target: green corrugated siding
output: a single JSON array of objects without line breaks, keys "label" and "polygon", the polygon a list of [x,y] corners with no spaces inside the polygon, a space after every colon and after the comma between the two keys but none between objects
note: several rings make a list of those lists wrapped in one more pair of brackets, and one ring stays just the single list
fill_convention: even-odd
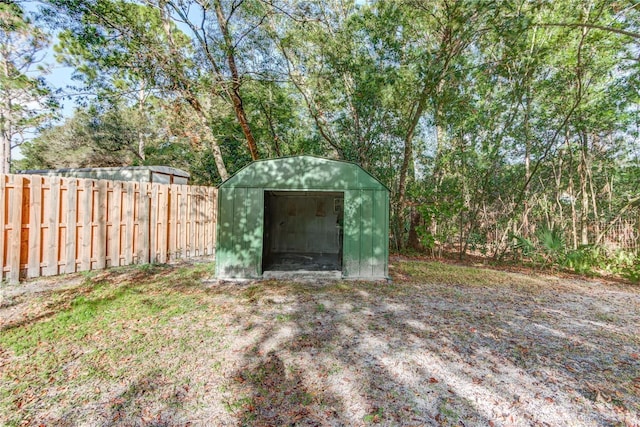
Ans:
[{"label": "green corrugated siding", "polygon": [[348,278],[383,278],[388,276],[389,194],[388,190],[364,170],[354,164],[305,156],[253,162],[219,187],[219,204],[216,273],[217,277],[259,277],[262,273],[263,232],[264,220],[264,190],[339,191],[344,193],[343,277]]},{"label": "green corrugated siding", "polygon": [[373,270],[374,258],[373,244],[374,230],[376,226],[374,222],[374,212],[373,208],[374,202],[374,196],[375,192],[372,190],[362,190],[362,209],[360,241],[361,252],[360,267],[360,277],[373,277]]},{"label": "green corrugated siding", "polygon": [[245,240],[248,260],[250,260],[251,265],[247,265],[248,273],[254,277],[259,277],[262,273],[261,269],[262,263],[263,231],[264,221],[263,217],[264,213],[264,192],[260,189],[247,189],[247,195],[248,199],[246,216],[247,218],[245,233]]},{"label": "green corrugated siding", "polygon": [[363,278],[375,278],[388,277],[388,194],[386,190],[381,191],[367,190],[353,190],[345,192],[345,216],[344,221],[345,225],[344,244],[344,277]]},{"label": "green corrugated siding", "polygon": [[350,190],[344,192],[344,220],[343,243],[343,275],[346,277],[358,277],[360,268],[359,265],[360,260],[359,245],[360,228],[358,222],[361,215],[359,190]]},{"label": "green corrugated siding", "polygon": [[377,189],[383,186],[373,177],[357,165],[347,162],[324,159],[311,156],[297,156],[284,158],[258,161],[250,164],[222,184],[221,188],[239,187],[302,190],[342,191],[346,189]]},{"label": "green corrugated siding", "polygon": [[221,189],[219,193],[219,218],[217,230],[216,267],[216,276],[221,277],[259,277],[261,273],[260,269],[262,253],[263,209],[263,192],[257,189],[237,188]]},{"label": "green corrugated siding", "polygon": [[373,242],[372,255],[372,275],[375,277],[388,277],[389,225],[389,195],[387,191],[377,191],[374,193],[373,216],[373,223],[374,225],[372,238]]}]

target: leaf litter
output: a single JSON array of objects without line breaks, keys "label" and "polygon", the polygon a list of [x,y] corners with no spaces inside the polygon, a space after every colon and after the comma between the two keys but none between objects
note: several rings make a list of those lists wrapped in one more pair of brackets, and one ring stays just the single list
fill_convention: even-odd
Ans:
[{"label": "leaf litter", "polygon": [[0,425],[121,425],[158,426],[253,425],[340,426],[344,425],[585,426],[638,426],[640,409],[640,288],[632,286],[572,278],[504,272],[394,258],[391,283],[262,281],[243,284],[213,280],[208,265],[162,266],[152,269],[117,269],[80,280],[71,276],[72,287],[39,286],[43,291],[14,294],[14,302],[0,308],[2,335],[0,342]]}]

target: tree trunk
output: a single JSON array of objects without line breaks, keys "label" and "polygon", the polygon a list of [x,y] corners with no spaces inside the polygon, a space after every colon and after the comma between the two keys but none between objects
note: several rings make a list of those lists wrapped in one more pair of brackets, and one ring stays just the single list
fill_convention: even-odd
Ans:
[{"label": "tree trunk", "polygon": [[[413,160],[413,139],[417,125],[425,107],[429,89],[429,85],[425,84],[411,117],[407,131],[404,140],[404,150],[403,161],[400,169],[396,209],[396,219],[400,226],[397,231],[401,232],[404,215],[403,213],[406,197],[406,188],[409,166]],[[396,236],[400,247],[401,246],[402,236]]]},{"label": "tree trunk", "polygon": [[579,170],[580,187],[581,197],[580,226],[580,240],[582,245],[586,245],[589,243],[588,238],[588,223],[589,203],[588,182],[587,173],[588,167],[587,150],[588,148],[587,137],[585,133],[581,132],[580,136],[581,140],[581,156]]},{"label": "tree trunk", "polygon": [[166,11],[167,1],[161,1],[160,7],[162,22],[162,26],[168,40],[172,55],[172,59],[175,72],[172,76],[179,91],[195,112],[202,128],[202,131],[213,152],[214,160],[219,175],[223,182],[229,178],[218,142],[210,127],[207,115],[202,105],[194,93],[189,89],[190,85],[186,83],[187,79],[177,61],[178,57],[172,32],[170,19]]},{"label": "tree trunk", "polygon": [[229,94],[232,100],[235,114],[245,136],[251,156],[254,161],[259,159],[256,142],[251,130],[246,114],[240,92],[241,83],[235,59],[233,41],[229,32],[227,18],[225,18],[220,0],[214,0],[214,6],[219,27],[224,39],[227,61],[232,78],[231,87]]},{"label": "tree trunk", "polygon": [[142,131],[142,124],[145,118],[144,111],[145,100],[146,98],[145,87],[146,85],[144,80],[143,80],[139,89],[138,94],[138,112],[139,116],[138,131],[138,144],[137,153],[140,159],[144,161],[145,159],[145,139],[144,134]]},{"label": "tree trunk", "polygon": [[523,200],[524,204],[523,208],[522,227],[522,235],[526,238],[528,238],[530,234],[529,215],[530,207],[529,203],[530,191],[530,185],[531,177],[530,179],[531,170],[530,163],[531,147],[529,123],[529,118],[531,110],[531,103],[530,96],[528,93],[526,103],[526,112],[524,120],[525,150],[524,167],[525,165],[525,181],[526,185],[524,189],[524,195]]},{"label": "tree trunk", "polygon": [[412,206],[410,216],[410,225],[407,244],[410,249],[420,252],[424,249],[420,241],[418,233],[418,229],[422,221],[422,217],[419,211]]},{"label": "tree trunk", "polygon": [[205,139],[209,144],[213,152],[214,161],[217,169],[222,181],[226,181],[229,177],[228,173],[225,166],[221,150],[218,143],[216,138],[208,124],[206,116],[201,110],[196,110],[199,119],[201,123],[203,131],[205,135]]},{"label": "tree trunk", "polygon": [[8,137],[4,127],[4,117],[0,117],[0,174],[7,174],[10,172],[11,154],[11,141]]},{"label": "tree trunk", "polygon": [[569,177],[568,188],[567,190],[570,198],[571,212],[571,219],[572,241],[572,248],[577,250],[577,243],[578,239],[577,230],[577,216],[575,199],[574,192],[574,185],[572,169],[573,161],[573,157],[572,153],[568,133],[566,137],[567,150],[569,157]]},{"label": "tree trunk", "polygon": [[[5,100],[6,104],[1,107],[7,112],[0,111],[0,174],[7,174],[10,172],[11,158],[11,148],[12,116],[11,112],[13,107],[12,104],[12,100],[9,94]],[[6,58],[2,62],[2,78],[9,78],[9,67]]]}]

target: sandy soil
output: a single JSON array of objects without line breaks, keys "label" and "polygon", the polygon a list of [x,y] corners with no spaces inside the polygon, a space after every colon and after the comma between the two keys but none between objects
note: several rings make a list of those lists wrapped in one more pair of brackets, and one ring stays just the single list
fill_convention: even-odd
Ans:
[{"label": "sandy soil", "polygon": [[[640,426],[640,291],[638,287],[587,280],[507,273],[492,273],[480,284],[445,278],[442,283],[430,281],[431,273],[424,275],[419,262],[393,264],[393,283],[295,283],[272,281],[237,284],[205,278],[198,287],[187,290],[201,302],[198,310],[176,316],[160,330],[172,339],[152,356],[105,359],[106,373],[62,390],[44,384],[28,407],[15,409],[24,412],[23,423],[34,425],[241,425],[358,426],[362,425],[549,426]],[[13,302],[0,308],[6,330],[21,327],[20,316],[34,316],[31,300],[41,293],[10,294]],[[9,351],[1,352],[0,375],[7,375],[18,358]],[[83,370],[70,358],[58,367],[70,373]],[[150,340],[158,328],[135,331]],[[75,284],[67,282],[65,292],[73,292]],[[107,351],[97,345],[90,352]],[[0,423],[10,415],[0,412]]]}]

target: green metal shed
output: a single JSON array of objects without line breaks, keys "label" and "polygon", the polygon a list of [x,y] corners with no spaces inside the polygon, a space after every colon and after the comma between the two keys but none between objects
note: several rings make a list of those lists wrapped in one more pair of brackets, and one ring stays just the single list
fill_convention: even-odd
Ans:
[{"label": "green metal shed", "polygon": [[341,277],[352,279],[383,279],[388,277],[389,190],[375,178],[356,164],[310,156],[294,156],[253,162],[220,185],[218,193],[218,211],[216,257],[216,278],[260,278],[272,271],[328,271],[339,272]]}]

